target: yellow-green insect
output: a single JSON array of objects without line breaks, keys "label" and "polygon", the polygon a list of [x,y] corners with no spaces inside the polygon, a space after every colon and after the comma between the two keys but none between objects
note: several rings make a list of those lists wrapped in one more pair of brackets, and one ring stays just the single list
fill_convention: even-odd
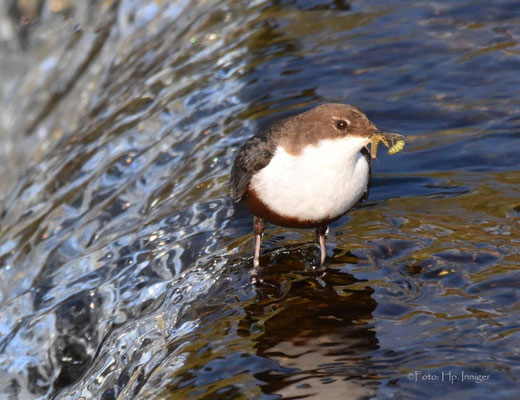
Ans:
[{"label": "yellow-green insect", "polygon": [[403,139],[398,139],[389,149],[387,153],[390,155],[391,155],[395,154],[399,152],[404,148],[405,144],[405,140]]},{"label": "yellow-green insect", "polygon": [[374,134],[371,139],[370,142],[371,147],[370,150],[371,155],[372,159],[376,158],[378,146],[379,142],[381,141],[388,147],[390,146],[389,145],[386,139],[383,135],[378,134]]},{"label": "yellow-green insect", "polygon": [[388,154],[392,155],[397,153],[403,149],[405,145],[405,141],[403,136],[396,134],[381,134],[377,133],[372,136],[370,143],[370,152],[372,159],[376,158],[378,145],[381,141],[387,147],[389,147]]}]

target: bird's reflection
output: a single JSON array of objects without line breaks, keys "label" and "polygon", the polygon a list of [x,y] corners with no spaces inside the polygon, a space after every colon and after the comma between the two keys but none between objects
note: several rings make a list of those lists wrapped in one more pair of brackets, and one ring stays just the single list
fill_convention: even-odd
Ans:
[{"label": "bird's reflection", "polygon": [[[349,398],[360,398],[372,395],[376,389],[377,381],[369,378],[374,373],[370,361],[370,352],[378,348],[378,342],[374,331],[371,327],[372,313],[377,304],[371,296],[374,290],[369,287],[349,291],[349,286],[359,282],[356,278],[335,268],[335,258],[331,260],[328,268],[324,270],[312,270],[302,264],[302,253],[307,253],[307,258],[314,258],[316,249],[311,245],[305,247],[293,247],[264,257],[263,285],[257,288],[259,299],[246,307],[247,317],[243,320],[242,327],[247,328],[259,323],[263,323],[263,333],[255,339],[255,348],[257,355],[277,362],[279,368],[255,374],[255,378],[263,382],[262,389],[265,394],[275,394],[293,398],[305,398],[317,393],[322,396],[326,393],[333,398],[343,398],[348,392]],[[349,254],[349,261],[357,262],[355,256]],[[264,320],[266,314],[272,315]]]}]

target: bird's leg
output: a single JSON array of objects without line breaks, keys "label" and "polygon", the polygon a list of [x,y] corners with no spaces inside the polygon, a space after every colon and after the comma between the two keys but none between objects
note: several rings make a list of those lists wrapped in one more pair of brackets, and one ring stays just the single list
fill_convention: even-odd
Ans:
[{"label": "bird's leg", "polygon": [[254,250],[253,269],[251,273],[250,279],[253,284],[262,283],[263,281],[259,276],[259,262],[261,243],[263,232],[265,228],[263,219],[259,218],[255,216],[253,222],[254,238],[255,244]]},{"label": "bird's leg", "polygon": [[328,229],[327,225],[316,228],[316,234],[317,238],[320,248],[320,267],[322,267],[325,261],[327,255],[326,252],[325,237]]},{"label": "bird's leg", "polygon": [[256,271],[259,266],[259,262],[261,242],[263,233],[265,227],[263,219],[259,218],[255,216],[253,221],[254,237],[255,242],[254,255],[253,265]]}]

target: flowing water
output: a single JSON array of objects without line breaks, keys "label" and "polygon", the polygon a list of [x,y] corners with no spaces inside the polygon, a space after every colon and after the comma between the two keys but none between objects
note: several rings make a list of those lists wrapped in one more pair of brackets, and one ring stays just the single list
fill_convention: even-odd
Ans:
[{"label": "flowing water", "polygon": [[[263,1],[41,0],[6,0],[0,7],[0,391],[2,399],[327,399],[518,398],[520,370],[520,8],[514,0],[396,1],[291,0]],[[380,127],[406,134],[405,151],[389,158],[381,148],[374,164],[370,200],[331,226],[328,241],[330,260],[325,272],[314,268],[319,253],[312,231],[268,227],[261,259],[265,283],[255,287],[248,281],[252,262],[252,218],[244,209],[233,208],[226,189],[230,166],[243,140],[277,119],[329,101],[356,104]]]}]

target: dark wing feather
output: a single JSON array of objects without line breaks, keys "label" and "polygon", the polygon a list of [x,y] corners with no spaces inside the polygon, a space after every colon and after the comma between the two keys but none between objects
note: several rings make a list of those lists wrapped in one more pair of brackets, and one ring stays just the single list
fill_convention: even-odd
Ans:
[{"label": "dark wing feather", "polygon": [[358,203],[358,204],[367,200],[369,196],[370,183],[371,179],[371,162],[372,160],[370,154],[366,148],[361,149],[361,153],[365,158],[369,165],[369,177],[366,191],[360,199]]},{"label": "dark wing feather", "polygon": [[230,179],[230,195],[234,203],[239,202],[246,194],[253,174],[268,165],[273,155],[276,145],[270,138],[261,136],[253,136],[244,143],[235,160],[232,167]]}]

